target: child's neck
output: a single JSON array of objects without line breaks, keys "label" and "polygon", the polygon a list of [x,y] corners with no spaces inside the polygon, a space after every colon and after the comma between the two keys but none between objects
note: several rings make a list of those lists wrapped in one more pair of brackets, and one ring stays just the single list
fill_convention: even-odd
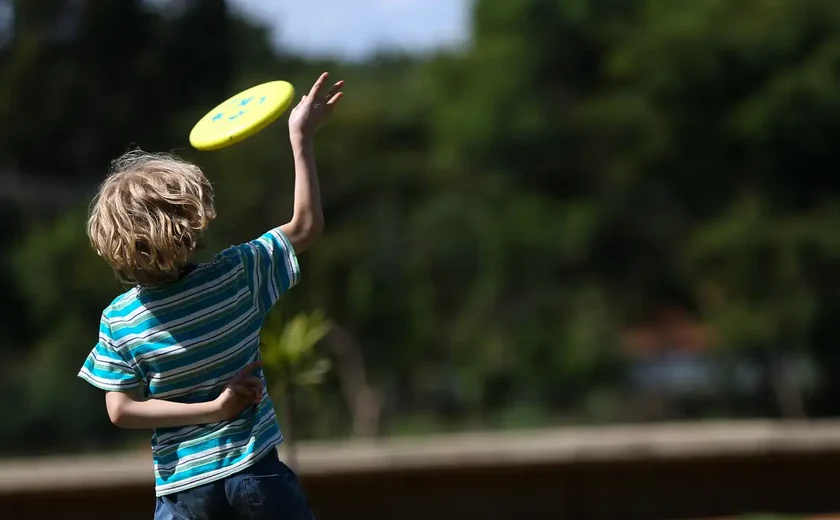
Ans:
[{"label": "child's neck", "polygon": [[186,265],[180,270],[180,273],[178,279],[182,279],[193,271],[197,268],[197,264],[193,263],[190,263]]}]

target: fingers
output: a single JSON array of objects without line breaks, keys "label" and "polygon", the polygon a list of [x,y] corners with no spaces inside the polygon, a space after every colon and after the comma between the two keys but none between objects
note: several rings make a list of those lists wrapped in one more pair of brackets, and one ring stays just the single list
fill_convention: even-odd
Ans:
[{"label": "fingers", "polygon": [[339,92],[333,96],[328,100],[327,105],[328,109],[331,110],[335,108],[335,107],[340,101],[343,98],[344,94],[343,92]]},{"label": "fingers", "polygon": [[309,97],[316,98],[323,87],[325,83],[329,76],[329,72],[324,72],[318,79],[315,83],[310,91]]},{"label": "fingers", "polygon": [[236,396],[241,397],[247,397],[251,396],[252,392],[250,388],[244,385],[230,385],[227,389],[233,392]]},{"label": "fingers", "polygon": [[246,386],[253,392],[258,392],[261,396],[263,387],[263,383],[261,379],[257,377],[250,377],[246,382]]},{"label": "fingers", "polygon": [[345,82],[343,80],[337,82],[326,94],[323,99],[329,100],[333,99],[340,91],[343,87]]},{"label": "fingers", "polygon": [[249,378],[253,376],[256,371],[262,366],[262,361],[254,361],[253,363],[249,363],[233,377],[230,381],[230,386],[240,385],[244,385]]},{"label": "fingers", "polygon": [[227,386],[229,390],[230,390],[239,397],[247,399],[255,404],[259,403],[262,399],[264,388],[262,380],[258,377],[252,376],[241,382]]},{"label": "fingers", "polygon": [[263,393],[263,382],[261,378],[255,377],[251,377],[246,380],[245,385],[247,387],[248,391],[247,395],[253,399],[256,404],[261,401]]},{"label": "fingers", "polygon": [[262,361],[255,361],[245,366],[241,371],[236,374],[232,380],[231,379],[232,384],[240,384],[249,378],[253,376],[254,372],[258,370],[262,365]]}]

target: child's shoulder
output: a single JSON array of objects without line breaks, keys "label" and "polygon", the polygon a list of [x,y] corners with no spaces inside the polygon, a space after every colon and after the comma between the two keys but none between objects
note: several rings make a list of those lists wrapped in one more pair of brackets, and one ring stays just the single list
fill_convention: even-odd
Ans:
[{"label": "child's shoulder", "polygon": [[219,264],[238,263],[242,261],[242,250],[243,244],[232,245],[217,253],[211,261],[210,264]]},{"label": "child's shoulder", "polygon": [[121,315],[130,312],[130,308],[137,300],[137,295],[138,289],[134,287],[115,297],[105,308],[102,313],[105,318],[108,318]]},{"label": "child's shoulder", "polygon": [[123,325],[131,320],[142,303],[138,297],[139,288],[134,287],[115,297],[102,311],[101,318],[100,328],[105,327],[107,333],[112,334],[119,330]]}]

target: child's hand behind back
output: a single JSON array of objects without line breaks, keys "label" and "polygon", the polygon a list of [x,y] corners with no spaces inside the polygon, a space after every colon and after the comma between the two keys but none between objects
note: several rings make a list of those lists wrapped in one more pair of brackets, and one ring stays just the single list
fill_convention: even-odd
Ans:
[{"label": "child's hand behind back", "polygon": [[251,405],[259,403],[262,398],[263,390],[263,384],[261,379],[253,375],[254,371],[261,366],[261,362],[255,362],[248,365],[230,381],[215,402],[219,411],[219,421],[232,420],[238,416]]},{"label": "child's hand behind back", "polygon": [[291,112],[289,122],[290,133],[293,138],[311,138],[329,116],[343,96],[341,89],[344,85],[344,81],[339,81],[327,92],[322,92],[329,74],[324,72],[316,82],[308,94],[303,96],[300,102]]}]

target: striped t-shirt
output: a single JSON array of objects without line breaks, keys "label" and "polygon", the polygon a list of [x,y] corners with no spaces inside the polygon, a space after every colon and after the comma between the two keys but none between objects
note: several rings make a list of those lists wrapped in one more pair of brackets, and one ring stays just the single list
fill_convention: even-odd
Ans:
[{"label": "striped t-shirt", "polygon": [[[282,293],[296,284],[299,278],[299,266],[289,239],[277,228],[256,240],[225,250],[208,263],[199,265],[176,282],[152,288],[134,288],[115,299],[103,312],[99,329],[99,341],[87,358],[78,376],[104,391],[127,391],[140,388],[147,398],[187,403],[207,402],[219,396],[226,383],[249,363],[259,359],[260,330],[266,314]],[[157,496],[179,492],[223,478],[248,467],[283,441],[271,400],[265,392],[259,405],[249,407],[235,420],[217,423],[155,430],[152,441]]]}]

